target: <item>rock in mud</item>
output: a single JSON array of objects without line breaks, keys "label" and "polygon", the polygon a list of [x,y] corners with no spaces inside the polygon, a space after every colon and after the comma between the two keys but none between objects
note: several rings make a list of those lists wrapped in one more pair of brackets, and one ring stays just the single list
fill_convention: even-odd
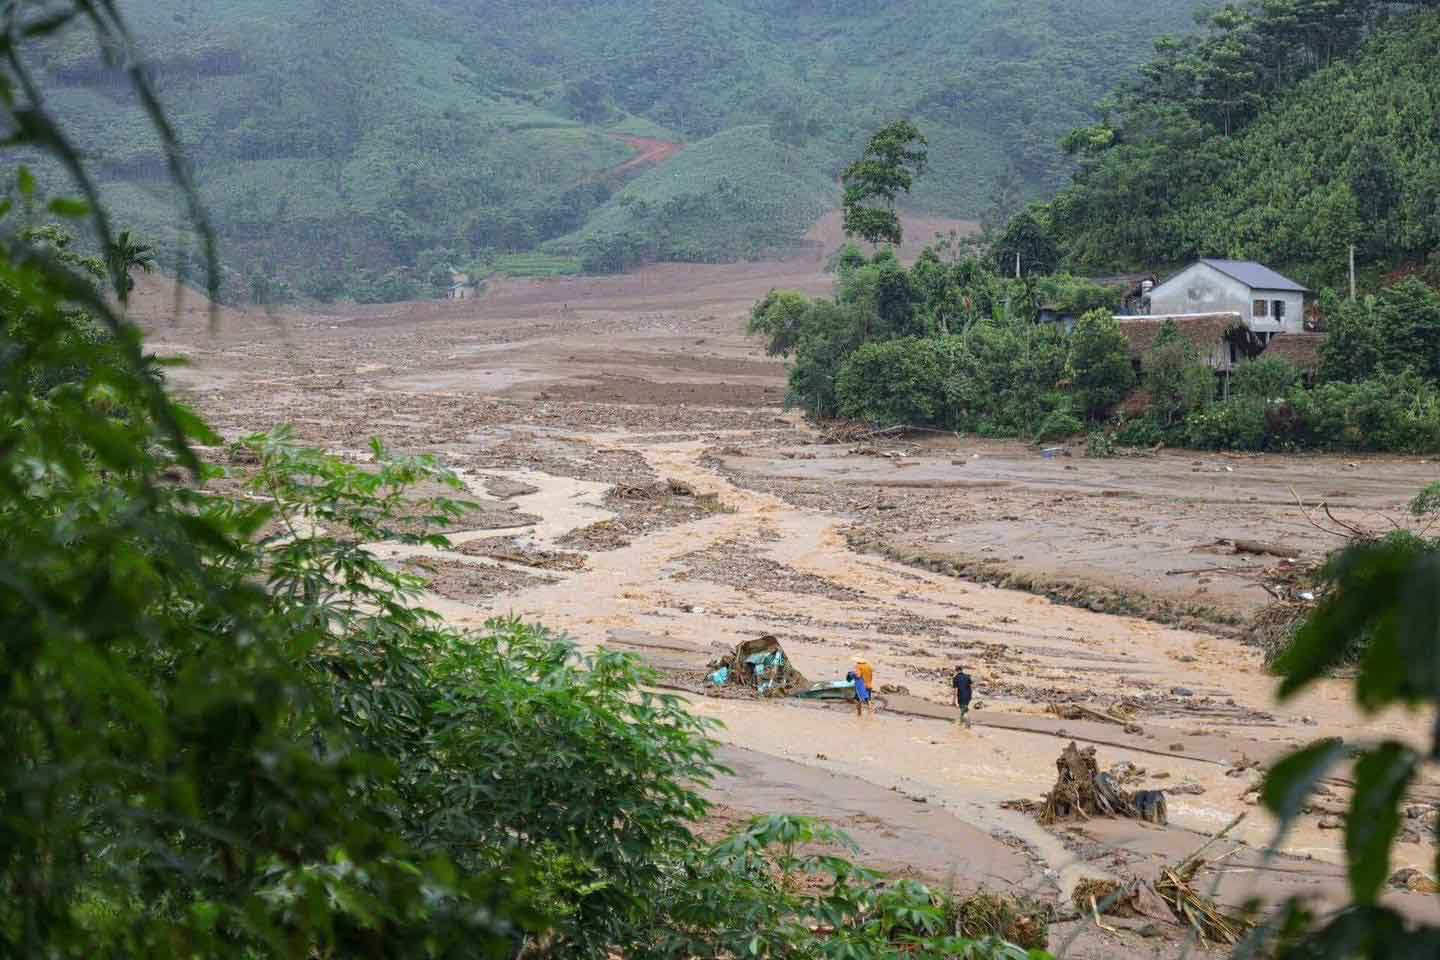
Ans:
[{"label": "rock in mud", "polygon": [[1343,819],[1336,815],[1326,815],[1320,819],[1318,826],[1321,830],[1333,830],[1344,829],[1345,824]]},{"label": "rock in mud", "polygon": [[1403,868],[1394,872],[1390,877],[1388,883],[1392,888],[1424,893],[1433,893],[1440,892],[1440,885],[1437,885],[1436,880],[1413,868]]}]

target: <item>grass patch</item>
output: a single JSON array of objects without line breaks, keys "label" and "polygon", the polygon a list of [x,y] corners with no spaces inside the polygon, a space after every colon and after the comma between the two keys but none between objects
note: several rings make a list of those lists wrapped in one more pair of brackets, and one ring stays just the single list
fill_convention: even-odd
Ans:
[{"label": "grass patch", "polygon": [[492,274],[518,278],[542,278],[579,275],[582,271],[582,263],[578,257],[535,252],[503,255],[495,259]]}]

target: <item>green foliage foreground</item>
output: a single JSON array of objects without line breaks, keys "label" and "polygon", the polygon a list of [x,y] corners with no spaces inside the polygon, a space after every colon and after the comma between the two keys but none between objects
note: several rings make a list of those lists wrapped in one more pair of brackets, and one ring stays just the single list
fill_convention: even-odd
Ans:
[{"label": "green foliage foreground", "polygon": [[[1273,921],[1268,933],[1278,934],[1281,958],[1353,957],[1380,960],[1440,955],[1440,926],[1408,923],[1400,914],[1378,902],[1390,873],[1391,849],[1398,835],[1407,790],[1440,760],[1440,712],[1440,555],[1434,545],[1404,534],[1358,543],[1336,554],[1323,574],[1328,594],[1274,666],[1282,677],[1279,694],[1282,701],[1300,694],[1338,665],[1359,661],[1354,687],[1357,703],[1368,715],[1397,706],[1428,713],[1432,722],[1429,744],[1391,739],[1345,743],[1337,738],[1317,742],[1284,758],[1271,769],[1263,786],[1262,801],[1280,819],[1282,835],[1298,818],[1319,781],[1338,765],[1352,765],[1354,789],[1345,823],[1345,848],[1352,905],[1328,917],[1317,917],[1302,904],[1293,904]],[[1434,489],[1426,489],[1411,508],[1421,516],[1434,510]]]}]

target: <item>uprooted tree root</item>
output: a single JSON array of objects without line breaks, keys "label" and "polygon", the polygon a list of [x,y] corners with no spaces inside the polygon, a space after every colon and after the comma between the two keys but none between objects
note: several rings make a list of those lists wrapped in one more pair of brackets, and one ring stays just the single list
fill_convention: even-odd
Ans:
[{"label": "uprooted tree root", "polygon": [[1094,746],[1079,749],[1073,740],[1056,760],[1057,780],[1040,810],[1038,820],[1047,825],[1060,821],[1118,816],[1143,819],[1159,823],[1166,823],[1167,815],[1163,792],[1154,791],[1128,792],[1112,776],[1099,771]]}]

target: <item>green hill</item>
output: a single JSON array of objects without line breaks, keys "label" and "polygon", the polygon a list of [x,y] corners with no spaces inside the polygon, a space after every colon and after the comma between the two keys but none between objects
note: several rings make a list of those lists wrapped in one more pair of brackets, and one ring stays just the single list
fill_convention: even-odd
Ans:
[{"label": "green hill", "polygon": [[[1440,12],[1434,3],[1388,4],[1359,2],[1310,5],[1311,16],[1296,20],[1293,1],[1218,22],[1207,36],[1163,47],[1157,59],[1141,71],[1141,81],[1121,92],[1115,112],[1101,125],[1076,131],[1072,139],[1083,161],[1074,183],[1046,208],[1055,237],[1074,265],[1097,268],[1151,266],[1203,256],[1251,258],[1282,266],[1313,286],[1341,281],[1347,269],[1348,247],[1354,243],[1360,263],[1372,275],[1431,260],[1429,268],[1440,283],[1440,181]],[[1180,74],[1193,79],[1185,86],[1167,80]]]},{"label": "green hill", "polygon": [[[238,287],[255,278],[311,296],[392,296],[432,291],[448,264],[493,268],[503,256],[536,251],[612,268],[636,258],[719,260],[761,255],[793,244],[838,194],[833,180],[872,129],[900,115],[913,117],[934,143],[935,169],[911,200],[923,212],[975,217],[1002,173],[1035,196],[1060,186],[1070,167],[1054,143],[1063,132],[1088,118],[1091,103],[1124,77],[1154,35],[1186,26],[1194,0],[1160,0],[1137,9],[1121,0],[639,0],[345,0],[147,0],[126,7],[146,60],[192,158]],[[51,95],[98,168],[122,220],[163,241],[174,217],[158,199],[165,161],[127,89],[78,36],[54,42],[43,71]],[[628,136],[674,141],[686,147],[657,168],[614,171],[634,155]]]}]

